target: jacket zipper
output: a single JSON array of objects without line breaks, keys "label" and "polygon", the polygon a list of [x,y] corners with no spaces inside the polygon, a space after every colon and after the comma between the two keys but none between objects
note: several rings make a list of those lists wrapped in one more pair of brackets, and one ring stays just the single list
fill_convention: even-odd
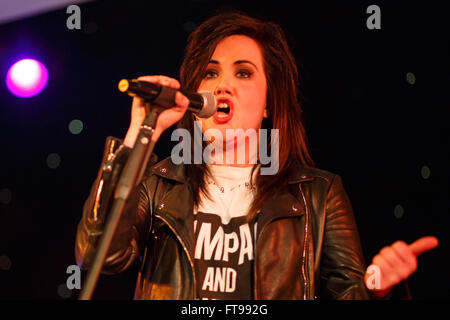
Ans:
[{"label": "jacket zipper", "polygon": [[[310,285],[309,275],[306,271],[305,266],[309,260],[307,254],[308,242],[309,236],[308,238],[309,229],[308,231],[309,219],[309,212],[303,192],[300,184],[299,183],[300,192],[301,192],[303,201],[305,205],[305,219],[304,240],[304,244],[302,254],[303,260],[302,269],[302,273],[304,280],[305,278],[304,285],[305,286],[304,299],[306,300],[310,299],[309,289]],[[169,227],[175,235],[182,246],[186,254],[191,266],[193,277],[194,296],[194,300],[197,300],[197,292],[196,277],[194,269],[194,264],[185,244],[173,226],[164,218],[160,215],[154,215],[158,218],[165,222]],[[257,270],[256,266],[257,262],[257,248],[258,244],[255,236],[254,255],[254,264],[253,268],[254,278],[254,299],[257,300],[258,299],[257,290]],[[262,234],[266,225],[273,220],[269,220],[263,227],[260,233],[260,235]]]},{"label": "jacket zipper", "polygon": [[194,264],[185,244],[173,226],[164,218],[160,215],[155,215],[155,217],[160,219],[166,223],[175,235],[182,246],[186,254],[190,264],[193,276],[193,287],[194,291],[193,296],[194,300],[197,300],[197,294],[196,275],[194,269]]},{"label": "jacket zipper", "polygon": [[306,267],[309,261],[307,253],[308,244],[309,236],[308,237],[309,230],[308,225],[309,227],[309,211],[304,194],[302,188],[301,184],[299,184],[299,187],[305,207],[305,216],[304,239],[304,243],[302,255],[303,259],[302,269],[302,273],[304,280],[304,285],[305,289],[304,296],[304,300],[308,300],[311,298],[310,295],[310,281],[308,272],[306,271]]},{"label": "jacket zipper", "polygon": [[[302,268],[302,273],[304,281],[304,285],[305,289],[304,294],[304,300],[310,299],[309,288],[310,287],[308,274],[305,269],[305,266],[308,260],[307,255],[307,251],[308,245],[307,247],[308,234],[309,216],[308,209],[304,195],[301,188],[301,186],[299,183],[300,193],[301,191],[303,201],[305,205],[305,211],[306,209],[305,215],[304,244],[302,252],[303,261]],[[254,255],[254,299],[257,300],[257,287],[258,281],[256,281],[257,277],[257,270],[256,266],[257,260],[257,240],[255,236]],[[263,232],[265,227],[275,219],[271,219],[264,225],[260,232],[260,237]]]},{"label": "jacket zipper", "polygon": [[254,300],[258,300],[257,289],[257,270],[256,266],[257,260],[257,226],[257,221],[255,222],[256,228],[254,231],[254,241],[253,248],[254,246],[253,253],[254,257],[253,270],[253,286],[254,294],[253,298]]}]

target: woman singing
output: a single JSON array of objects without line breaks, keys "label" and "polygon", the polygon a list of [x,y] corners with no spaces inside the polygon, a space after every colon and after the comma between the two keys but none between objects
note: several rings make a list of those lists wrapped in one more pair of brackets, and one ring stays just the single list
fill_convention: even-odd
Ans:
[{"label": "woman singing", "polygon": [[[200,118],[187,110],[189,100],[178,91],[175,107],[160,112],[152,138],[156,142],[163,131],[177,123],[195,138],[195,130],[201,130],[200,143],[203,150],[212,146],[214,150],[199,163],[175,163],[172,156],[157,163],[152,159],[138,188],[132,193],[111,245],[102,272],[111,274],[126,270],[139,256],[140,265],[135,294],[136,299],[357,299],[383,298],[396,285],[410,276],[417,267],[417,255],[436,246],[437,238],[425,237],[410,245],[400,241],[384,248],[373,258],[371,272],[367,272],[352,208],[339,175],[316,168],[309,154],[298,93],[298,74],[296,64],[283,33],[278,25],[233,11],[219,14],[208,19],[191,34],[180,70],[180,81],[166,76],[143,76],[138,79],[192,92],[208,91],[213,93],[218,103],[218,111],[210,118]],[[89,268],[103,229],[115,185],[133,146],[146,113],[142,99],[135,97],[132,104],[131,121],[125,139],[108,138],[100,171],[85,204],[78,230],[75,250],[78,264],[84,268]],[[260,151],[266,148],[271,154],[272,162],[262,161]],[[194,142],[192,148],[183,151],[192,153],[189,159],[194,159]],[[256,140],[243,135],[256,132]],[[263,132],[273,139],[262,139]]]}]

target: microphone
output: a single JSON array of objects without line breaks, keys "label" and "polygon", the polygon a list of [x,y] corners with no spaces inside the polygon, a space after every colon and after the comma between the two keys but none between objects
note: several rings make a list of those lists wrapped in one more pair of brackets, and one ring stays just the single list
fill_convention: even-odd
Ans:
[{"label": "microphone", "polygon": [[128,93],[131,96],[137,96],[165,108],[170,108],[175,106],[175,95],[177,91],[179,91],[188,98],[189,102],[188,110],[197,114],[198,117],[205,118],[211,117],[217,110],[217,103],[215,97],[211,92],[205,91],[198,93],[192,93],[145,81],[141,81],[136,79],[122,79],[118,85],[119,91]]}]

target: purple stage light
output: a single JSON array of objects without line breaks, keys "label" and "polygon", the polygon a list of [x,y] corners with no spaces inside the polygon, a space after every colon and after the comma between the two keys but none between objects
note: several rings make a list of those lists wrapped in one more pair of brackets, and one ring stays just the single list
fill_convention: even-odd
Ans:
[{"label": "purple stage light", "polygon": [[46,67],[39,61],[32,59],[23,59],[12,65],[7,74],[6,79],[6,84],[11,93],[19,97],[26,98],[36,95],[44,89],[48,81],[48,72]]}]

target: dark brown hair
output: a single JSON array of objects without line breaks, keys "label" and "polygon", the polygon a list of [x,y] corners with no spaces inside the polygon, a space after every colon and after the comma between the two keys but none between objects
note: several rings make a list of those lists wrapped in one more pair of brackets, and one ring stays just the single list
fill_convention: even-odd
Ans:
[{"label": "dark brown hair", "polygon": [[[256,182],[257,192],[248,212],[249,221],[255,217],[265,201],[275,196],[287,188],[287,179],[290,171],[295,165],[314,166],[314,163],[308,151],[306,134],[302,118],[302,111],[299,100],[298,74],[296,62],[289,48],[283,30],[275,23],[251,17],[239,11],[227,9],[203,22],[197,29],[190,34],[180,70],[180,78],[183,89],[196,91],[200,85],[208,63],[218,43],[223,39],[229,36],[238,34],[247,36],[255,40],[261,47],[267,82],[267,95],[266,100],[270,118],[266,126],[270,128],[279,129],[279,172],[275,175],[258,175]],[[210,174],[206,165],[203,163],[186,166],[187,174],[194,197],[194,201],[197,206],[200,201],[200,191],[207,195],[204,176]],[[188,111],[180,124],[193,135],[195,117]]]}]

